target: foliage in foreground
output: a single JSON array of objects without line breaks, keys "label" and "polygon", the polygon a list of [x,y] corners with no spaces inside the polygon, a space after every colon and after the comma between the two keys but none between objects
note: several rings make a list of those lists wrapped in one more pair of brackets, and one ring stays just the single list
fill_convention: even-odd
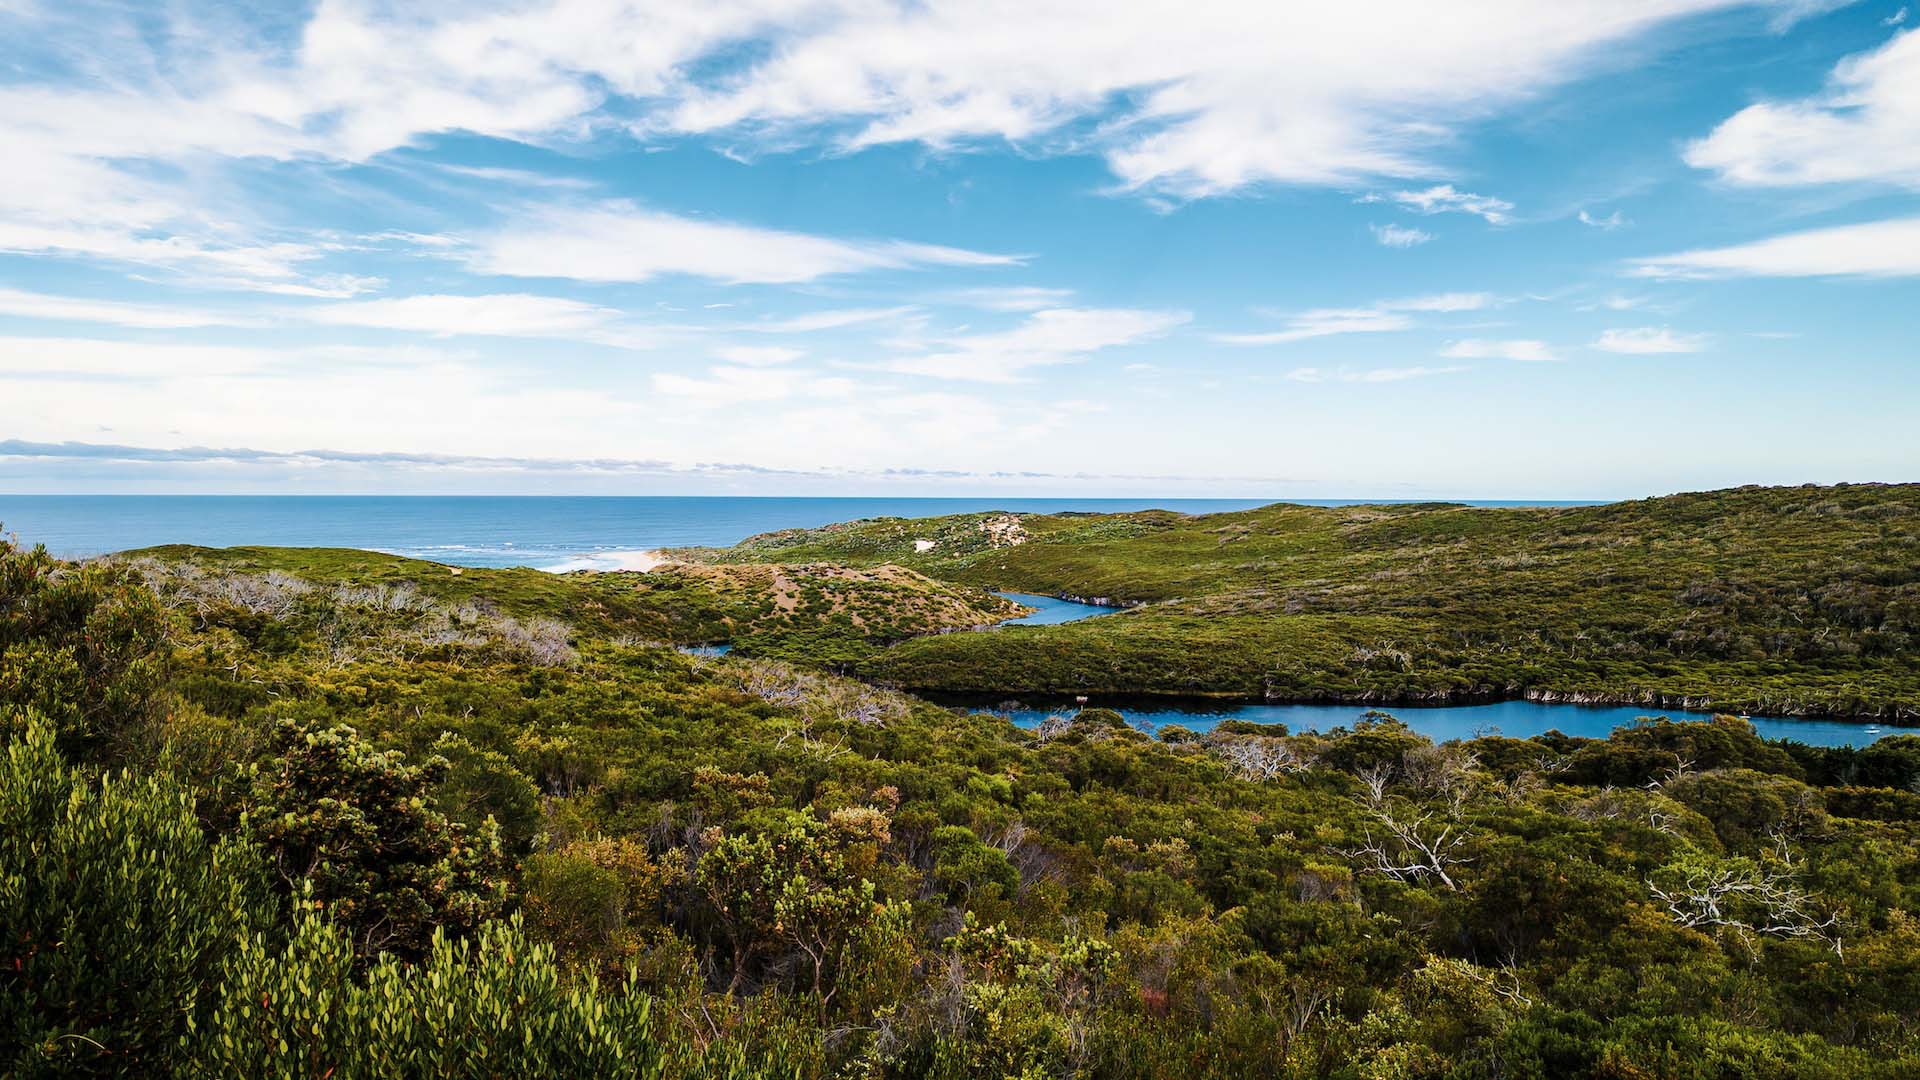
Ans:
[{"label": "foliage in foreground", "polygon": [[[0,1071],[22,1075],[1054,1077],[1896,1077],[1920,1070],[1920,738],[1896,736],[1859,751],[1767,742],[1743,722],[1647,723],[1603,740],[1486,737],[1437,747],[1383,714],[1321,736],[1246,724],[1142,734],[1109,710],[1089,709],[1032,731],[767,661],[704,658],[569,630],[564,655],[475,648],[341,660],[300,610],[265,618],[152,604],[138,580],[1,549],[0,668]],[[41,709],[72,668],[90,673],[93,713]],[[88,627],[142,611],[141,630],[108,653],[89,652]],[[413,615],[367,613],[372,633]]]}]

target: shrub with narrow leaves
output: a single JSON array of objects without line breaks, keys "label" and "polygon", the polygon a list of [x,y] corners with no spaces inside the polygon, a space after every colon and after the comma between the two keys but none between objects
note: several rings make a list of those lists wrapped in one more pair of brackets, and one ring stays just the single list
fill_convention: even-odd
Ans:
[{"label": "shrub with narrow leaves", "polygon": [[362,976],[355,975],[355,942],[346,933],[316,916],[306,916],[283,946],[264,933],[247,936],[226,965],[217,1007],[193,1035],[192,1076],[301,1078],[461,1077],[539,1080],[577,1077],[656,1078],[664,1075],[669,1056],[655,1030],[651,999],[636,992],[608,993],[592,980],[565,984],[550,945],[528,941],[517,920],[489,922],[470,938],[456,940],[437,930],[425,960],[414,965],[386,955]]},{"label": "shrub with narrow leaves", "polygon": [[183,1028],[208,1009],[223,961],[235,941],[268,925],[271,913],[254,853],[235,841],[212,842],[202,833],[190,796],[166,776],[96,778],[66,763],[54,744],[53,725],[37,717],[0,758],[0,1076],[161,1075],[171,1066]]}]

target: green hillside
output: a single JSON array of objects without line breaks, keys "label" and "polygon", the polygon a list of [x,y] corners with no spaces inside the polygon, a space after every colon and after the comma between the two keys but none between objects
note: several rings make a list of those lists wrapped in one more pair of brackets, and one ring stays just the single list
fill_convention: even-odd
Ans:
[{"label": "green hillside", "polygon": [[997,623],[1026,609],[973,587],[940,582],[898,567],[851,568],[832,565],[737,566],[665,565],[647,573],[465,568],[351,549],[167,546],[127,552],[115,558],[139,572],[170,605],[192,610],[203,624],[222,626],[260,645],[263,630],[289,624],[301,628],[330,650],[371,657],[466,646],[505,633],[568,648],[577,637],[677,644],[730,643],[753,655],[801,654],[816,662],[846,662],[910,637]]},{"label": "green hillside", "polygon": [[686,553],[716,563],[794,560],[905,566],[954,583],[1106,600],[1139,607],[1122,615],[1066,625],[912,641],[872,658],[860,670],[899,685],[927,690],[1184,694],[1394,703],[1529,697],[1778,713],[1920,718],[1920,673],[1910,659],[1920,648],[1920,486],[1844,485],[1832,487],[1746,488],[1578,508],[1485,508],[1432,504],[1324,508],[1289,505],[1194,517],[1166,513],[1030,516],[979,514],[921,521],[886,519],[759,536],[730,549]]}]

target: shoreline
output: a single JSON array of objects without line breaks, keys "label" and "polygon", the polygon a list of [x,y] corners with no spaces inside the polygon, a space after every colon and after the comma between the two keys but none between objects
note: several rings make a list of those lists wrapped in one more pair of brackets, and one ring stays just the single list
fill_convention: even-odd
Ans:
[{"label": "shoreline", "polygon": [[1248,706],[1346,706],[1382,709],[1443,709],[1514,703],[1592,708],[1646,708],[1650,717],[1667,712],[1732,715],[1782,721],[1808,720],[1891,727],[1920,732],[1920,717],[1895,705],[1880,713],[1853,713],[1798,706],[1788,709],[1715,704],[1671,695],[1594,694],[1531,690],[1514,693],[1381,694],[1368,692],[1262,696],[1233,692],[1200,692],[1156,693],[1151,691],[1083,689],[1077,691],[925,688],[903,685],[898,688],[937,704],[976,707],[974,703],[990,697],[1048,707],[1085,695],[1118,710],[1216,712]]},{"label": "shoreline", "polygon": [[556,574],[582,571],[646,573],[674,561],[658,549],[635,549],[603,552],[571,558],[555,565],[539,567],[543,571]]}]

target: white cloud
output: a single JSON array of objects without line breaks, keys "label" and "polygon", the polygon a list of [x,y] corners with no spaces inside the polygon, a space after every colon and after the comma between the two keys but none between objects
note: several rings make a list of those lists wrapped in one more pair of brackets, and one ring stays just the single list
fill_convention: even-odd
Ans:
[{"label": "white cloud", "polygon": [[1148,341],[1190,320],[1186,312],[1121,309],[1049,309],[1032,313],[1014,329],[949,338],[936,343],[931,351],[897,358],[885,365],[892,371],[938,378],[990,382],[1019,382],[1027,369],[1077,362],[1098,351]]},{"label": "white cloud", "polygon": [[843,398],[852,395],[858,387],[852,380],[839,377],[823,377],[808,371],[725,366],[713,368],[702,378],[672,373],[658,373],[651,378],[655,392],[684,399],[701,407],[727,407],[749,403],[783,401],[792,397]]},{"label": "white cloud", "polygon": [[1410,329],[1415,325],[1411,318],[1402,313],[1374,308],[1352,309],[1316,309],[1302,312],[1290,318],[1286,329],[1268,332],[1216,334],[1212,340],[1225,344],[1255,346],[1280,344],[1342,334],[1388,332]]},{"label": "white cloud", "polygon": [[1073,298],[1072,289],[1029,286],[985,287],[952,290],[936,295],[936,300],[995,311],[1022,312],[1061,307]]},{"label": "white cloud", "polygon": [[1556,360],[1556,356],[1545,342],[1531,339],[1503,340],[1477,339],[1465,339],[1449,343],[1441,352],[1442,357],[1466,359],[1501,359],[1530,362]]},{"label": "white cloud", "polygon": [[1902,7],[1891,15],[1881,20],[1881,26],[1892,27],[1905,23],[1909,15],[1908,7]]},{"label": "white cloud", "polygon": [[[55,377],[77,377],[132,382],[170,382],[186,377],[255,375],[276,372],[296,372],[307,366],[326,369],[417,368],[453,362],[452,354],[430,349],[327,346],[292,349],[251,346],[136,342],[70,337],[0,337],[0,375]],[[74,399],[92,402],[92,393]],[[10,407],[10,420],[19,418]]]},{"label": "white cloud", "polygon": [[898,241],[851,241],[727,222],[683,217],[616,202],[576,208],[552,208],[534,213],[500,231],[481,237],[458,255],[475,271],[491,274],[613,282],[640,282],[672,273],[730,283],[804,283],[835,274],[939,265],[979,267],[1017,264],[1022,258]]},{"label": "white cloud", "polygon": [[714,349],[714,355],[731,364],[748,367],[766,367],[787,364],[797,360],[805,355],[805,351],[797,348],[777,346],[727,346]]},{"label": "white cloud", "polygon": [[56,320],[89,322],[148,329],[177,329],[216,326],[258,326],[258,321],[250,317],[174,306],[61,296],[0,287],[0,315]]},{"label": "white cloud", "polygon": [[[0,89],[0,141],[8,144],[18,205],[75,210],[61,221],[107,223],[124,238],[139,235],[137,221],[203,240],[212,227],[180,189],[150,182],[139,163],[226,160],[363,162],[441,132],[464,132],[537,144],[583,140],[622,126],[639,134],[709,132],[742,151],[807,144],[845,149],[903,141],[948,148],[983,139],[1010,139],[1040,152],[1098,152],[1126,188],[1193,197],[1269,183],[1340,185],[1385,178],[1444,177],[1437,154],[1464,125],[1616,61],[1619,46],[1703,12],[1742,5],[1743,0],[1562,1],[1490,0],[1467,11],[1410,0],[1363,6],[1074,0],[921,4],[824,0],[529,0],[508,4],[428,6],[332,0],[291,26],[285,12],[241,6],[107,9],[34,27],[45,67],[110,73],[83,87],[15,85]],[[468,174],[497,183],[505,173],[477,169]]]},{"label": "white cloud", "polygon": [[[173,378],[185,375],[231,375],[257,372],[275,366],[276,358],[271,350],[245,347],[156,344],[142,344],[133,348],[119,341],[69,338],[0,337],[0,376],[85,377],[135,380]],[[18,421],[18,402],[9,404],[10,419]],[[71,400],[61,412],[73,409]]]},{"label": "white cloud", "polygon": [[78,321],[147,329],[182,329],[208,327],[256,328],[297,324],[391,330],[445,337],[464,335],[569,339],[630,346],[656,344],[661,332],[629,321],[620,311],[570,299],[526,294],[443,295],[432,294],[265,309],[243,313],[211,311],[165,305],[61,296],[0,288],[0,315]]},{"label": "white cloud", "polygon": [[1579,222],[1588,226],[1608,231],[1616,230],[1629,224],[1620,211],[1616,209],[1604,217],[1598,217],[1583,209],[1577,215]]},{"label": "white cloud", "polygon": [[1459,125],[1606,63],[1608,46],[1637,37],[1675,19],[1725,5],[1708,0],[1674,0],[1630,5],[1602,2],[1480,4],[1470,11],[1403,0],[1382,5],[1194,4],[1152,0],[1117,5],[1086,0],[1033,4],[1003,0],[968,4],[857,6],[786,37],[749,71],[695,90],[660,123],[681,131],[772,131],[786,136],[826,126],[852,147],[909,140],[945,147],[986,137],[1034,145],[1092,117],[1107,120],[1071,145],[1098,150],[1125,186],[1188,196],[1217,194],[1264,182],[1342,184],[1370,178],[1431,176],[1444,172],[1429,156]]},{"label": "white cloud", "polygon": [[1423,244],[1433,239],[1432,234],[1419,229],[1388,224],[1369,226],[1376,240],[1383,246],[1403,249]]},{"label": "white cloud", "polygon": [[1730,182],[1754,187],[1868,181],[1920,189],[1920,29],[1900,34],[1879,49],[1847,58],[1835,68],[1823,93],[1797,101],[1763,102],[1741,110],[1687,148],[1684,159],[1694,167],[1713,170]]},{"label": "white cloud", "polygon": [[1382,301],[1376,304],[1376,308],[1388,310],[1445,313],[1482,310],[1498,303],[1498,299],[1492,294],[1484,292],[1450,292]]},{"label": "white cloud", "polygon": [[902,318],[917,310],[909,305],[883,308],[834,309],[814,312],[794,316],[738,325],[735,329],[765,333],[806,333],[830,330]]},{"label": "white cloud", "polygon": [[[0,186],[0,253],[55,254],[162,270],[210,287],[325,298],[351,298],[383,283],[328,265],[336,250],[261,192],[299,177],[316,190],[354,183],[331,164],[371,162],[452,131],[539,145],[703,133],[749,154],[805,146],[844,151],[894,141],[957,149],[979,140],[1015,140],[1029,153],[1098,153],[1125,188],[1161,197],[1203,197],[1267,183],[1342,185],[1447,174],[1441,155],[1464,126],[1613,61],[1619,44],[1646,39],[1677,20],[1743,0],[1575,0],[1551,5],[1502,0],[1465,13],[1408,0],[1369,7],[1080,0],[922,4],[828,0],[530,0],[488,5],[412,5],[330,0],[294,13],[256,5],[112,5],[71,14],[52,5],[27,10],[17,38],[34,51],[29,73],[60,72],[60,78],[0,85],[0,143],[9,149],[8,183]],[[642,212],[601,217],[590,208],[508,226],[468,252],[476,268],[501,274],[632,281],[679,273],[726,282],[795,283],[864,270],[1009,263],[1015,258],[883,239],[839,239]],[[581,182],[509,168],[423,166],[450,182],[576,197]],[[1505,202],[1441,185],[1404,192],[1408,208],[1455,209],[1496,220]],[[1034,295],[1004,310],[1040,310],[1066,301]],[[608,244],[583,230],[610,225]]]},{"label": "white cloud", "polygon": [[1604,351],[1631,355],[1652,354],[1696,353],[1706,349],[1709,338],[1704,334],[1677,333],[1665,327],[1607,328],[1591,347]]},{"label": "white cloud", "polygon": [[1674,279],[1700,279],[1743,276],[1797,277],[1826,276],[1890,277],[1920,275],[1920,218],[1902,218],[1794,232],[1735,246],[1694,250],[1640,260],[1628,270],[1634,276]]},{"label": "white cloud", "polygon": [[[1056,401],[995,400],[967,394],[891,392],[886,386],[792,368],[752,369],[728,366],[658,378],[630,371],[585,385],[557,385],[549,369],[488,364],[478,355],[441,348],[261,348],[53,338],[0,339],[0,393],[8,425],[0,457],[30,445],[102,438],[133,447],[249,447],[253,450],[135,453],[146,460],[181,458],[243,462],[266,455],[298,455],[276,486],[386,484],[403,478],[386,465],[474,458],[458,467],[491,472],[536,459],[570,460],[587,469],[715,469],[698,463],[752,462],[719,469],[749,474],[798,469],[846,470],[860,480],[936,483],[944,476],[1037,478],[1042,492],[1103,472],[1095,452],[1043,465],[1035,451],[1095,406],[1082,396]],[[33,463],[12,475],[46,476]],[[727,423],[712,422],[716,409],[728,411]]]},{"label": "white cloud", "polygon": [[1294,368],[1284,377],[1292,381],[1312,383],[1335,382],[1371,384],[1396,382],[1457,373],[1471,370],[1464,366],[1410,366],[1402,367],[1355,370],[1348,369],[1330,370],[1314,367]]},{"label": "white cloud", "polygon": [[1595,304],[1583,305],[1581,310],[1593,310],[1597,308],[1602,308],[1612,311],[1624,311],[1639,308],[1646,304],[1646,298],[1620,295],[1612,295],[1602,299]]},{"label": "white cloud", "polygon": [[[668,456],[671,440],[651,435],[640,406],[610,388],[572,389],[474,364],[463,355],[434,349],[250,348],[119,342],[0,339],[0,399],[8,403],[10,434],[23,439],[59,441],[109,428],[116,440],[152,445],[252,446],[289,452],[325,445],[348,451],[407,453]],[[75,401],[85,401],[84,419],[75,422]]]},{"label": "white cloud", "polygon": [[10,211],[0,195],[0,252],[25,255],[76,257],[169,271],[198,286],[328,298],[350,297],[382,285],[380,278],[312,271],[309,267],[326,253],[317,245],[291,242],[230,242],[171,231],[188,212],[183,209],[170,209],[153,223],[111,220],[113,207],[106,205],[63,208],[60,214]]},{"label": "white cloud", "polygon": [[1485,196],[1459,190],[1450,184],[1442,184],[1421,190],[1407,190],[1365,196],[1360,202],[1389,202],[1426,215],[1450,212],[1459,212],[1481,217],[1490,224],[1500,225],[1510,223],[1513,204],[1497,197]]},{"label": "white cloud", "polygon": [[622,314],[614,310],[564,298],[517,293],[477,295],[426,295],[336,303],[300,309],[289,316],[322,325],[391,329],[442,336],[469,334],[493,336],[573,338],[602,336]]},{"label": "white cloud", "polygon": [[1313,309],[1288,315],[1288,325],[1279,331],[1214,334],[1212,340],[1225,344],[1253,346],[1280,344],[1342,334],[1389,332],[1411,329],[1418,324],[1405,312],[1446,313],[1481,310],[1499,302],[1492,294],[1481,292],[1454,292],[1377,301],[1369,307]]}]

